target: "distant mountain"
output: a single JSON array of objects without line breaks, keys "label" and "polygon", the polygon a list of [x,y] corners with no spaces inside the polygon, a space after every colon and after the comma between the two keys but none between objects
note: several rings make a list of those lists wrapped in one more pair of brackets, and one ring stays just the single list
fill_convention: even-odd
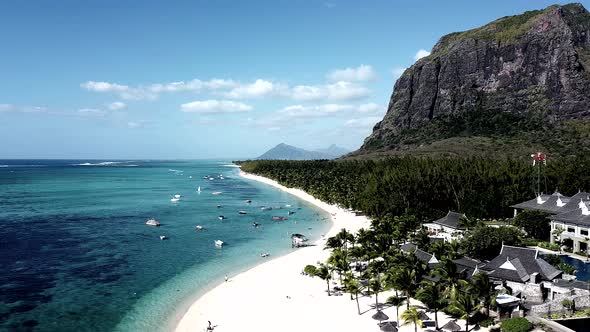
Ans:
[{"label": "distant mountain", "polygon": [[314,151],[318,152],[325,153],[325,154],[333,156],[333,158],[337,158],[351,152],[351,151],[342,147],[340,147],[334,144],[333,144],[327,148],[323,149],[318,149]]},{"label": "distant mountain", "polygon": [[341,156],[349,152],[349,151],[343,148],[333,145],[325,149],[315,151],[311,151],[285,144],[284,142],[274,147],[255,159],[272,160],[306,160],[329,159],[333,159]]},{"label": "distant mountain", "polygon": [[526,12],[520,15],[504,17],[478,28],[444,35],[433,48],[431,54],[419,60],[402,74],[396,82],[385,117],[374,126],[373,133],[365,139],[363,146],[349,156],[378,156],[392,154],[430,155],[434,154],[453,155],[500,155],[527,156],[536,151],[565,155],[590,152],[590,38],[590,13],[580,4],[553,5],[545,9]]}]

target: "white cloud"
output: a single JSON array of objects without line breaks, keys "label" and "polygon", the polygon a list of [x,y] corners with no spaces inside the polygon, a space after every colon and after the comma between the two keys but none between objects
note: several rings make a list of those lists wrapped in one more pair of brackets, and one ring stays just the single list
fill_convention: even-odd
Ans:
[{"label": "white cloud", "polygon": [[132,121],[128,121],[130,122],[127,122],[127,127],[131,129],[133,129],[141,127],[141,124],[137,122]]},{"label": "white cloud", "polygon": [[120,110],[125,108],[126,106],[126,104],[122,102],[116,101],[118,102],[114,102],[107,105],[110,110]]},{"label": "white cloud", "polygon": [[381,117],[368,117],[364,118],[355,118],[347,120],[344,125],[347,127],[351,128],[364,129],[369,129],[373,127],[376,123],[382,120]]},{"label": "white cloud", "polygon": [[253,110],[252,106],[243,103],[227,100],[205,100],[203,101],[195,101],[187,103],[181,105],[181,109],[183,112],[206,113],[222,113],[243,112]]},{"label": "white cloud", "polygon": [[416,61],[422,58],[426,57],[430,55],[430,52],[426,50],[422,49],[421,49],[415,54],[414,59]]},{"label": "white cloud", "polygon": [[118,94],[121,98],[126,99],[133,99],[137,100],[144,99],[155,99],[157,96],[153,93],[142,88],[133,88],[126,85],[122,85],[117,83],[102,82],[94,81],[88,81],[80,85],[83,89],[94,92],[107,93],[113,93]]},{"label": "white cloud", "polygon": [[354,83],[344,81],[340,81],[332,84],[320,85],[300,85],[293,87],[290,93],[291,98],[295,100],[302,101],[334,100],[340,101],[345,100],[351,100],[360,99],[369,96],[369,91],[366,87],[354,84]]},{"label": "white cloud", "polygon": [[102,117],[106,114],[105,113],[104,111],[99,109],[83,108],[84,109],[79,109],[78,108],[77,113],[82,116],[95,117]]},{"label": "white cloud", "polygon": [[279,93],[282,88],[279,84],[275,83],[265,80],[261,79],[257,79],[254,83],[237,86],[227,93],[226,92],[225,96],[238,99],[243,98],[262,97],[271,95]]},{"label": "white cloud", "polygon": [[293,105],[285,107],[277,112],[278,114],[292,118],[296,118],[317,117],[340,112],[353,109],[354,107],[349,105],[331,104],[325,104],[323,105],[308,106],[298,105]]},{"label": "white cloud", "polygon": [[9,104],[0,104],[0,112],[9,112],[30,113],[47,113],[48,111],[49,110],[45,107],[35,106],[24,106]]},{"label": "white cloud", "polygon": [[358,68],[353,68],[337,69],[331,72],[327,75],[327,79],[331,81],[366,81],[373,80],[377,78],[377,76],[372,67],[373,66],[361,64]]},{"label": "white cloud", "polygon": [[209,91],[222,89],[233,88],[238,84],[232,80],[218,79],[214,79],[207,81],[202,81],[198,79],[194,79],[187,82],[182,81],[166,83],[158,83],[150,85],[146,88],[151,92],[157,94],[167,92],[179,92],[183,91],[200,92],[205,90]]},{"label": "white cloud", "polygon": [[392,70],[392,74],[393,78],[397,80],[404,72],[407,68],[405,67],[397,67]]},{"label": "white cloud", "polygon": [[377,112],[381,110],[381,106],[375,103],[368,103],[360,105],[359,104],[358,110],[359,112],[364,113],[372,113]]}]

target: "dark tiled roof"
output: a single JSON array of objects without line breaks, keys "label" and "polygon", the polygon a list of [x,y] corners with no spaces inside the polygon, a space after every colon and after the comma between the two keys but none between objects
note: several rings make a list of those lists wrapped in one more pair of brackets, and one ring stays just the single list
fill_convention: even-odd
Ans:
[{"label": "dark tiled roof", "polygon": [[[561,272],[538,256],[537,250],[526,248],[507,246],[503,245],[500,255],[481,268],[489,272],[490,276],[498,279],[522,282],[528,281],[532,273],[539,273],[541,279],[550,281],[561,275]],[[500,267],[508,261],[514,268],[514,270]]]},{"label": "dark tiled roof", "polygon": [[444,217],[439,219],[432,222],[433,223],[452,228],[457,229],[459,228],[459,222],[461,217],[464,217],[464,215],[460,213],[454,212],[449,211],[447,215]]},{"label": "dark tiled roof", "polygon": [[578,206],[578,205],[581,199],[582,200],[586,202],[590,201],[590,193],[586,192],[578,192],[578,193],[571,197],[562,210],[565,211],[569,211],[580,208]]},{"label": "dark tiled roof", "polygon": [[[577,205],[579,202],[576,204],[576,208],[567,212],[561,213],[550,217],[552,220],[564,222],[570,224],[581,225],[586,226],[590,226],[590,215],[584,215],[581,210]],[[586,203],[586,206],[590,205],[590,204]]]},{"label": "dark tiled roof", "polygon": [[[527,210],[535,210],[544,212],[552,214],[556,214],[561,212],[566,211],[565,206],[570,202],[570,198],[562,195],[558,193],[555,193],[551,195],[541,195],[542,204],[538,204],[537,197],[528,201],[527,201],[510,206],[513,208]],[[558,206],[558,198],[561,202],[562,206]]]},{"label": "dark tiled roof", "polygon": [[427,263],[428,263],[433,256],[433,255],[420,249],[416,249],[414,253],[415,256],[421,261],[426,264]]},{"label": "dark tiled roof", "polygon": [[406,243],[400,246],[400,250],[406,253],[414,252],[417,248],[418,247],[414,244],[409,242],[410,243]]},{"label": "dark tiled roof", "polygon": [[478,266],[482,265],[481,261],[465,256],[458,259],[453,260],[453,261],[457,267],[458,272],[463,274],[466,278],[470,279],[473,275],[475,271]]}]

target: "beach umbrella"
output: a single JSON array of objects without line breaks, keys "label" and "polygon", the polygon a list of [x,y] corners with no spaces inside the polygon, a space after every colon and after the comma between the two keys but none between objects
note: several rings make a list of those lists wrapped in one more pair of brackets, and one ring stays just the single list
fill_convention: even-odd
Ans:
[{"label": "beach umbrella", "polygon": [[461,327],[454,321],[449,321],[449,322],[444,325],[443,325],[441,329],[454,332],[457,331],[461,331]]},{"label": "beach umbrella", "polygon": [[384,332],[397,332],[398,330],[395,325],[391,322],[386,322],[380,326],[380,330]]},{"label": "beach umbrella", "polygon": [[419,311],[420,319],[420,320],[424,321],[429,320],[431,320],[429,316],[423,311]]},{"label": "beach umbrella", "polygon": [[389,317],[381,311],[380,310],[375,314],[372,317],[372,318],[381,322],[389,319]]}]

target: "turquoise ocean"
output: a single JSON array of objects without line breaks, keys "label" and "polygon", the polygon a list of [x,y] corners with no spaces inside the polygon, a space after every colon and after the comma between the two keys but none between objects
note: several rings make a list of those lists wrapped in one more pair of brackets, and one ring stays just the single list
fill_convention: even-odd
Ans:
[{"label": "turquoise ocean", "polygon": [[[272,258],[291,252],[290,237],[291,233],[302,233],[312,240],[319,238],[330,227],[329,216],[314,206],[272,187],[239,177],[237,168],[225,161],[139,161],[77,160],[0,160],[0,331],[170,331],[197,297],[224,280],[224,274],[231,276]],[[159,228],[144,224],[150,218],[155,218],[162,224]],[[216,248],[213,242],[218,239],[227,243],[223,248]],[[272,216],[286,216],[286,221],[272,221]],[[175,193],[183,196],[176,203],[170,200]],[[259,256],[263,251],[271,254],[267,259]],[[195,225],[202,225],[205,229],[197,232]],[[219,214],[228,217],[222,221],[218,219]],[[247,211],[246,215],[237,214],[239,210]],[[168,240],[159,240],[163,234]]]}]

